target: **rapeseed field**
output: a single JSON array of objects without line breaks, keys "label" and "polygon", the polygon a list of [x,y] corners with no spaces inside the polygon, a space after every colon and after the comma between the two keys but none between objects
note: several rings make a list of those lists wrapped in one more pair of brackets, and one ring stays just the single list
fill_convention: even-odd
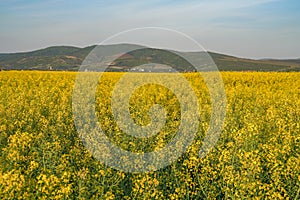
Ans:
[{"label": "rapeseed field", "polygon": [[[300,73],[250,72],[222,72],[226,93],[226,116],[222,133],[216,145],[203,159],[198,156],[203,138],[208,128],[211,114],[211,102],[206,85],[196,73],[182,74],[191,84],[197,96],[200,109],[200,121],[194,142],[183,155],[166,168],[144,173],[128,173],[111,168],[95,158],[85,147],[76,130],[72,108],[72,94],[77,73],[73,72],[2,71],[0,71],[0,199],[300,199]],[[146,125],[150,120],[148,112],[152,104],[159,104],[165,107],[167,119],[165,126],[157,136],[146,139],[135,139],[123,133],[114,121],[110,104],[111,90],[124,73],[104,73],[96,93],[96,111],[99,124],[113,143],[128,151],[137,152],[149,152],[164,147],[173,137],[180,123],[180,104],[173,92],[159,85],[149,84],[139,88],[132,95],[129,106],[131,116],[137,124]]]}]

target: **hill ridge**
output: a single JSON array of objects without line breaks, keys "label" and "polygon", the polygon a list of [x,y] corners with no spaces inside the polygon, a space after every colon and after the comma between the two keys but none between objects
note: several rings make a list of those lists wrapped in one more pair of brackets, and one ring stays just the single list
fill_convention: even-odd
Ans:
[{"label": "hill ridge", "polygon": [[[92,45],[85,47],[79,47],[64,45],[61,46],[51,46],[44,48],[27,52],[7,53],[0,53],[0,69],[5,70],[56,70],[77,71],[85,58],[97,45]],[[208,53],[221,71],[300,71],[300,59],[274,59],[270,58],[266,59],[257,59],[241,58],[234,56],[209,51]],[[129,58],[121,58],[122,61],[116,62],[114,67],[110,68],[110,71],[128,71],[131,67],[136,66],[140,62],[136,62]],[[174,63],[170,62],[180,71],[189,71],[193,70],[186,64],[185,66],[182,62]],[[159,61],[159,52],[154,50],[148,60],[152,61]],[[112,46],[122,47],[122,45],[131,45],[129,44],[117,44]],[[140,60],[141,63],[145,62]]]}]

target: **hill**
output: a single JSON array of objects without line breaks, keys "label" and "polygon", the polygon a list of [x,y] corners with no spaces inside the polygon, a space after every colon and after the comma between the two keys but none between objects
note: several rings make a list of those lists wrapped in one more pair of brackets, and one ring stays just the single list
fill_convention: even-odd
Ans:
[{"label": "hill", "polygon": [[[95,48],[95,45],[83,48],[68,46],[55,46],[30,52],[14,53],[0,53],[0,69],[9,70],[61,70],[74,71],[78,70],[85,57]],[[208,52],[220,71],[300,71],[300,59],[284,59],[280,60],[272,59],[268,59],[258,60],[242,58],[212,52]],[[109,71],[125,71],[136,70],[143,71],[146,69],[137,68],[133,69],[132,67],[149,63],[160,63],[174,67],[177,71],[194,71],[193,67],[183,59],[169,55],[170,52],[159,49],[144,49],[142,50],[137,50],[124,55],[115,60],[108,70]],[[162,65],[153,66],[153,65],[146,68],[155,71],[168,71],[169,69]],[[201,52],[199,53],[187,53],[191,56],[201,56]],[[111,45],[111,47],[118,48],[125,44],[119,45]]]}]

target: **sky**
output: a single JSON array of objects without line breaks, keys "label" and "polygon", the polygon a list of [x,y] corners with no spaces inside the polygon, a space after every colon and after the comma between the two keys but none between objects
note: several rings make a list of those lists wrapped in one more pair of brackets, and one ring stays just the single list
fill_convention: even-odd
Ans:
[{"label": "sky", "polygon": [[102,1],[92,0],[88,1],[72,0],[50,0],[46,1],[38,0],[0,0],[0,53],[31,51],[51,46],[64,45],[83,47],[100,43],[112,35],[125,30],[142,27],[160,27],[172,29],[182,32],[192,37],[207,50],[247,58],[300,58],[300,0],[295,0],[197,0],[180,1],[176,0],[160,0],[144,1],[130,0],[124,1],[120,0]]}]

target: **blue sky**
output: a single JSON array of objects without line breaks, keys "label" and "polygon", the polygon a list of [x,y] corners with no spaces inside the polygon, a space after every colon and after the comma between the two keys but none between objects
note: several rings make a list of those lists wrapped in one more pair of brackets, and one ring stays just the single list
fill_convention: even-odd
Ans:
[{"label": "blue sky", "polygon": [[256,58],[300,58],[300,0],[254,0],[250,1],[242,0],[192,0],[188,1],[170,0],[136,1],[132,0],[124,1],[116,0],[108,1],[50,0],[46,1],[36,0],[0,0],[0,52],[11,52],[28,51],[55,45],[69,45],[82,47],[99,43],[108,37],[121,31],[133,28],[148,26],[165,27],[186,33],[198,41],[205,49],[243,57]]}]

